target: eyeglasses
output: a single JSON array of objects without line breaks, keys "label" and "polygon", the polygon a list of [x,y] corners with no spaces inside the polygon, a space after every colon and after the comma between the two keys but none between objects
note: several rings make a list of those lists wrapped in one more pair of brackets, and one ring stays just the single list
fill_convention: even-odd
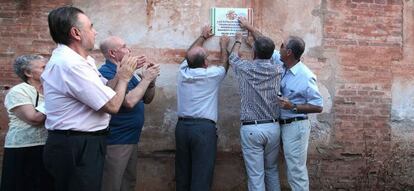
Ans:
[{"label": "eyeglasses", "polygon": [[115,49],[112,50],[117,51],[121,49],[125,48],[129,50],[129,49],[126,45],[125,43],[124,45]]},{"label": "eyeglasses", "polygon": [[131,52],[130,48],[126,46],[128,45],[125,44],[123,45],[122,46],[115,49],[112,49],[112,51],[117,52],[121,50],[125,50],[125,49],[129,52]]}]

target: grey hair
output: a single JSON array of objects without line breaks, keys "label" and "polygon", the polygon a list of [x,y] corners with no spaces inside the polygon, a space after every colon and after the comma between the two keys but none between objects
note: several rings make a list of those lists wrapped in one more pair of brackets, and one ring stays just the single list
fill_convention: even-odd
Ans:
[{"label": "grey hair", "polygon": [[13,67],[14,71],[18,77],[20,77],[23,81],[27,83],[28,79],[26,75],[25,74],[26,71],[31,71],[31,62],[36,60],[40,60],[44,59],[44,57],[39,55],[24,55],[17,57],[14,62]]}]

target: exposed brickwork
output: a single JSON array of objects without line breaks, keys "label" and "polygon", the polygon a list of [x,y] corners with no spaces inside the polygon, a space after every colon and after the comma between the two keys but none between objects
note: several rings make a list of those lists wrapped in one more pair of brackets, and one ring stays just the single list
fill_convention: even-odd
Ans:
[{"label": "exposed brickwork", "polygon": [[402,60],[402,1],[360,0],[348,0],[346,1],[328,1],[327,9],[329,13],[324,21],[324,48],[336,51],[339,62],[335,78],[335,95],[333,108],[335,117],[334,121],[334,142],[340,146],[332,150],[340,160],[323,160],[321,169],[326,178],[320,188],[325,188],[329,185],[336,189],[347,188],[361,189],[374,188],[379,188],[380,181],[376,176],[379,172],[381,165],[389,155],[391,144],[391,132],[389,124],[391,109],[391,99],[392,69],[393,61]]}]

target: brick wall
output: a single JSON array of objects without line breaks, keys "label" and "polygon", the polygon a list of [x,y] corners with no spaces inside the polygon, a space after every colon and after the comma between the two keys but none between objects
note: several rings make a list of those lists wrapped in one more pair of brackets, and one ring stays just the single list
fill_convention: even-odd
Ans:
[{"label": "brick wall", "polygon": [[334,144],[337,146],[331,149],[333,158],[323,159],[321,170],[325,176],[319,188],[354,189],[358,190],[375,189],[386,189],[390,182],[385,181],[383,172],[389,170],[384,164],[390,156],[391,150],[391,129],[389,124],[391,111],[391,89],[393,77],[392,64],[402,59],[403,31],[402,1],[372,0],[347,0],[345,1],[327,1],[324,22],[323,46],[325,50],[335,52],[338,62],[335,73],[335,91],[333,107],[334,116]]},{"label": "brick wall", "polygon": [[[195,0],[190,3],[203,11],[203,6],[220,6],[251,7],[255,8],[255,23],[279,43],[281,39],[280,35],[290,33],[306,36],[305,32],[310,26],[308,22],[300,23],[300,19],[308,17],[320,17],[320,27],[321,35],[315,42],[310,38],[306,38],[309,50],[304,57],[305,61],[318,76],[320,85],[327,91],[323,98],[331,101],[332,108],[317,116],[314,125],[310,147],[308,164],[312,190],[366,190],[409,189],[413,188],[413,170],[402,170],[397,174],[391,169],[414,169],[412,160],[401,161],[396,159],[412,156],[411,150],[407,154],[396,153],[393,138],[393,124],[391,120],[393,99],[398,92],[393,91],[396,74],[403,80],[408,79],[414,74],[411,60],[407,60],[407,56],[414,46],[414,41],[403,35],[414,27],[408,28],[406,22],[411,20],[414,12],[412,1],[392,0],[329,0],[311,1],[319,8],[297,7],[300,2],[307,6],[308,0],[291,2],[266,0],[236,1],[199,1]],[[48,1],[34,0],[4,1],[0,2],[0,99],[2,103],[7,88],[20,82],[11,69],[11,62],[16,56],[27,53],[38,53],[49,57],[54,45],[49,35],[47,24],[47,14],[51,9],[61,5],[73,3],[69,0]],[[175,82],[160,82],[155,103],[163,106],[150,106],[147,111],[146,127],[143,132],[141,143],[140,162],[146,165],[140,165],[139,190],[149,189],[156,190],[171,190],[174,186],[173,160],[174,146],[173,131],[174,125],[174,107],[170,103],[175,101],[175,92],[167,91]],[[246,182],[238,139],[238,105],[230,104],[238,99],[236,83],[231,73],[224,85],[225,95],[221,97],[223,108],[220,112],[219,151],[213,190],[244,190]],[[146,46],[134,45],[133,52],[143,53],[162,63],[177,63],[182,59],[185,48],[180,45],[169,47],[165,44],[157,48],[149,38]],[[146,33],[151,34],[158,26],[152,22],[157,19],[163,20],[162,24],[173,17],[160,17],[160,8],[156,6],[164,3],[173,8],[178,3],[149,1],[145,10],[149,16],[142,27],[148,27]],[[3,106],[0,106],[0,122],[1,146],[7,129],[7,117]],[[110,8],[112,4],[76,1],[84,10],[96,6]],[[164,64],[162,74],[169,76],[175,68],[170,64]],[[133,1],[124,1],[119,3],[111,2],[122,10],[122,6],[130,6]],[[286,175],[282,172],[282,187],[287,188]],[[102,13],[94,12],[89,14],[92,18],[99,19]],[[403,144],[414,142],[411,138],[396,141]],[[93,54],[99,62],[103,59],[96,50]],[[327,133],[321,139],[321,132],[323,125]],[[295,15],[289,14],[291,8],[297,8]],[[311,8],[312,15],[301,14]],[[287,22],[297,17],[301,18],[295,22]],[[175,30],[180,30],[181,25],[174,25]],[[276,13],[280,15],[274,18],[268,16]],[[320,41],[320,46],[309,46]],[[180,15],[179,11],[172,12],[175,16]],[[193,41],[188,36],[185,41]],[[201,25],[196,22],[192,27]],[[392,175],[398,176],[398,182]],[[286,3],[286,8],[279,6]],[[198,36],[195,31],[191,36]],[[188,12],[192,7],[186,7]]]}]

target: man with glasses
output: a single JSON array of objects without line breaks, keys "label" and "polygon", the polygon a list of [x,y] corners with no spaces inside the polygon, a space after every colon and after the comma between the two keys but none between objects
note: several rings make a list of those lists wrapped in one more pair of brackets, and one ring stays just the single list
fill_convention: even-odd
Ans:
[{"label": "man with glasses", "polygon": [[281,127],[281,135],[285,160],[286,160],[288,180],[290,186],[292,190],[303,191],[309,190],[309,179],[306,165],[308,144],[311,126],[307,116],[308,113],[318,113],[322,112],[323,106],[323,101],[318,89],[315,74],[300,60],[305,48],[305,42],[300,37],[294,36],[289,36],[281,45],[279,52],[275,51],[272,59],[283,61],[285,70],[281,83],[281,92],[282,96],[279,100],[281,111],[280,123]]},{"label": "man with glasses", "polygon": [[[145,56],[140,56],[137,65],[137,69],[142,67],[142,73],[137,76],[133,76],[128,83],[127,92],[119,112],[111,115],[111,119],[108,127],[110,132],[107,138],[106,158],[105,158],[102,188],[103,191],[131,191],[135,190],[137,172],[136,168],[138,153],[138,144],[141,132],[144,122],[144,104],[149,104],[153,100],[155,93],[155,80],[160,71],[159,65],[150,64],[146,60]],[[100,49],[106,60],[104,64],[100,67],[99,72],[108,80],[110,85],[115,80],[117,69],[125,56],[131,52],[124,41],[120,37],[112,36],[102,41],[100,45]]]},{"label": "man with glasses", "polygon": [[112,89],[106,85],[107,80],[103,78],[97,69],[94,60],[89,54],[94,47],[95,37],[97,33],[88,17],[78,8],[65,6],[52,10],[48,16],[48,21],[50,33],[53,39],[57,44],[47,65],[41,76],[44,92],[46,116],[45,126],[49,131],[44,150],[44,160],[45,166],[52,176],[55,186],[55,190],[64,191],[100,191],[105,153],[107,129],[110,118],[109,113],[117,113],[124,99],[127,86],[137,64],[137,58],[129,56],[124,58],[117,73],[117,82]]},{"label": "man with glasses", "polygon": [[221,37],[220,41],[221,55],[221,61],[222,65],[216,66],[210,66],[211,63],[207,60],[207,51],[202,47],[204,42],[212,36],[211,31],[211,27],[206,26],[202,30],[201,36],[196,39],[187,52],[186,59],[180,64],[177,80],[177,110],[178,120],[175,131],[176,145],[175,174],[176,172],[176,191],[205,191],[210,190],[212,181],[215,162],[217,145],[216,124],[218,116],[218,94],[220,83],[225,77],[228,66],[228,58],[227,49],[229,38],[226,36]]},{"label": "man with glasses", "polygon": [[[322,112],[323,106],[323,102],[322,97],[318,90],[315,74],[303,63],[300,59],[305,49],[305,43],[302,38],[295,36],[289,36],[281,45],[279,51],[274,51],[272,58],[273,62],[283,65],[284,69],[281,81],[280,90],[280,96],[278,100],[280,108],[280,117],[279,122],[281,129],[281,138],[283,145],[283,149],[287,167],[288,182],[292,190],[299,191],[304,191],[309,190],[309,183],[306,165],[308,143],[310,132],[310,123],[307,116],[308,113],[318,113]],[[252,33],[254,37],[261,36],[261,33],[243,20],[242,24]],[[275,87],[278,91],[280,87]],[[278,110],[279,108],[274,108]]]}]

